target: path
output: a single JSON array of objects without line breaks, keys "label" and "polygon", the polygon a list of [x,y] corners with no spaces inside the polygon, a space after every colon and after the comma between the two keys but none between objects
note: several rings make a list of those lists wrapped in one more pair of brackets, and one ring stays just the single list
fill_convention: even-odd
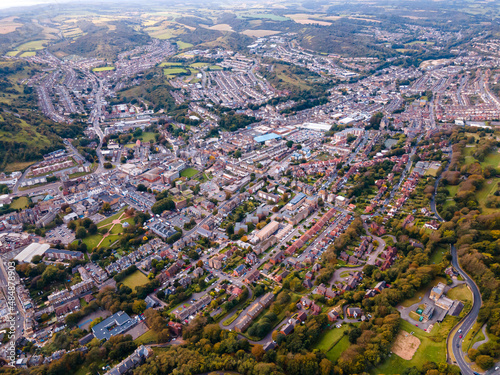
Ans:
[{"label": "path", "polygon": [[482,332],[485,338],[486,339],[477,342],[473,344],[473,348],[476,349],[483,344],[488,342],[489,340],[489,338],[486,332],[486,325],[485,323],[482,327]]},{"label": "path", "polygon": [[97,228],[99,229],[103,228],[109,225],[111,225],[111,226],[107,233],[103,235],[103,236],[100,241],[97,245],[96,247],[99,248],[99,247],[106,237],[107,238],[111,233],[111,232],[115,225],[120,224],[121,224],[121,219],[125,214],[125,212],[123,212],[119,217],[118,219],[114,220],[110,223],[103,225]]}]

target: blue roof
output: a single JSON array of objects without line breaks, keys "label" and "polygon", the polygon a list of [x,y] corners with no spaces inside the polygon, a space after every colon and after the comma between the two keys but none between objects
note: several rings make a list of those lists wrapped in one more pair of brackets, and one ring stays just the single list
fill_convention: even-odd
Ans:
[{"label": "blue roof", "polygon": [[303,194],[305,193],[299,192],[291,199],[290,203],[293,205],[294,205],[301,201],[307,195]]},{"label": "blue roof", "polygon": [[254,136],[254,140],[259,143],[265,142],[269,140],[282,138],[281,137],[281,136],[277,134],[273,133],[270,133],[255,137]]}]

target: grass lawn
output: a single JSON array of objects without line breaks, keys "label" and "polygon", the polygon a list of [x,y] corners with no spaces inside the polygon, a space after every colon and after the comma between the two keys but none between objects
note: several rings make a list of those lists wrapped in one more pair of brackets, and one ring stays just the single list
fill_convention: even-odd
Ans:
[{"label": "grass lawn", "polygon": [[438,248],[431,254],[429,262],[430,261],[431,264],[440,264],[446,254],[448,253],[448,249]]},{"label": "grass lawn", "polygon": [[192,44],[181,41],[176,41],[178,48],[181,50],[192,47],[194,45]]},{"label": "grass lawn", "polygon": [[[414,336],[420,339],[421,343],[411,360],[407,361],[394,354],[390,355],[383,364],[370,371],[371,374],[400,374],[406,368],[416,366],[419,370],[428,361],[439,363],[446,361],[446,338],[447,334],[435,334],[425,332],[415,327],[411,324],[405,321],[401,320],[400,324],[400,328],[410,333],[414,331]],[[445,326],[448,330],[448,325]]]},{"label": "grass lawn", "polygon": [[461,284],[451,289],[447,294],[448,297],[454,300],[459,300],[463,302],[464,304],[468,302],[472,303],[472,294],[466,284]]},{"label": "grass lawn", "polygon": [[484,340],[485,338],[481,330],[482,326],[481,324],[476,322],[473,327],[467,334],[464,338],[463,343],[463,347],[465,351],[468,351],[473,345],[476,342]]},{"label": "grass lawn", "polygon": [[160,65],[160,67],[169,66],[182,66],[182,63],[176,62],[162,62]]},{"label": "grass lawn", "polygon": [[154,343],[158,342],[157,341],[157,333],[151,329],[133,341],[138,345],[144,345]]},{"label": "grass lawn", "polygon": [[127,286],[133,290],[136,288],[134,287],[145,285],[149,280],[141,271],[137,270],[136,271],[122,280],[122,283]]},{"label": "grass lawn", "polygon": [[485,204],[489,196],[494,194],[498,188],[498,183],[500,182],[500,178],[491,178],[493,179],[486,180],[483,185],[481,189],[476,192],[476,197],[485,214],[496,212],[497,208],[487,208]]},{"label": "grass lawn", "polygon": [[326,353],[326,357],[331,361],[334,363],[338,360],[343,352],[351,345],[349,341],[348,336],[343,336],[337,344],[330,350]]},{"label": "grass lawn", "polygon": [[146,142],[155,141],[155,139],[156,133],[152,132],[144,132],[139,138],[142,142]]},{"label": "grass lawn", "polygon": [[112,66],[106,66],[104,67],[98,67],[93,69],[93,72],[97,72],[106,71],[114,70],[116,68]]},{"label": "grass lawn", "polygon": [[203,62],[195,62],[197,63],[193,63],[188,66],[190,66],[196,68],[204,67],[210,64]]},{"label": "grass lawn", "polygon": [[209,68],[209,70],[222,70],[223,68],[217,65],[210,65]]},{"label": "grass lawn", "polygon": [[337,343],[343,336],[345,331],[348,331],[349,326],[344,323],[340,329],[335,327],[326,331],[322,336],[319,342],[313,347],[322,351],[327,352],[331,349],[333,345]]},{"label": "grass lawn", "polygon": [[104,226],[104,225],[112,223],[113,220],[117,220],[124,211],[126,209],[124,208],[115,214],[109,217],[98,223],[97,224],[98,227]]},{"label": "grass lawn", "polygon": [[183,177],[189,178],[192,177],[198,173],[199,171],[193,168],[187,168],[182,171],[181,170],[180,176]]},{"label": "grass lawn", "polygon": [[28,198],[23,196],[16,199],[11,202],[10,207],[14,209],[22,209],[26,208],[29,204],[29,202]]},{"label": "grass lawn", "polygon": [[421,299],[429,289],[435,286],[440,282],[446,284],[446,279],[445,279],[441,277],[438,277],[432,281],[429,285],[421,289],[415,293],[414,297],[413,297],[402,302],[401,305],[404,307],[409,307],[414,304],[420,301]]},{"label": "grass lawn", "polygon": [[409,317],[417,322],[419,321],[420,315],[414,311],[410,311],[409,313]]},{"label": "grass lawn", "polygon": [[181,73],[187,73],[187,70],[183,68],[179,67],[180,68],[167,68],[163,69],[164,75],[173,75]]}]

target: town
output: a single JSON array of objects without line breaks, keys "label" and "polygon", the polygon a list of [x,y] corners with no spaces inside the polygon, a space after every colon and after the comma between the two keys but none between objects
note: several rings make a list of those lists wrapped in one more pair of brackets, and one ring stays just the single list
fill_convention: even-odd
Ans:
[{"label": "town", "polygon": [[[33,53],[11,50],[1,60],[23,72],[15,82],[48,120],[71,127],[53,148],[19,168],[4,169],[0,174],[0,277],[3,293],[0,299],[0,358],[8,358],[8,334],[13,333],[18,357],[10,366],[23,370],[44,366],[49,369],[74,357],[82,373],[124,374],[145,369],[157,356],[204,342],[221,353],[252,353],[252,360],[278,361],[273,353],[315,352],[326,373],[397,373],[402,360],[406,369],[439,366],[443,373],[488,374],[498,372],[497,318],[481,316],[481,298],[495,306],[498,266],[496,249],[490,246],[497,237],[499,167],[500,71],[500,40],[481,34],[467,36],[469,44],[443,42],[463,39],[462,31],[443,31],[437,27],[409,25],[388,31],[372,22],[365,35],[401,54],[398,58],[351,57],[338,53],[317,53],[301,44],[297,32],[262,33],[238,48],[154,37],[111,58],[68,55],[44,45]],[[27,122],[11,104],[0,111],[2,122]],[[446,52],[442,57],[408,64],[414,53]],[[322,25],[332,20],[316,21],[294,13],[295,23]],[[227,370],[248,373],[235,367],[201,367],[193,373]],[[15,276],[15,313],[7,288]],[[488,252],[491,261],[483,261],[478,251]],[[365,353],[377,350],[381,353],[377,360]],[[8,328],[13,313],[16,330]],[[9,262],[15,262],[15,273],[9,272]],[[479,217],[478,224],[468,224],[473,217]],[[353,365],[361,352],[367,355]]]}]

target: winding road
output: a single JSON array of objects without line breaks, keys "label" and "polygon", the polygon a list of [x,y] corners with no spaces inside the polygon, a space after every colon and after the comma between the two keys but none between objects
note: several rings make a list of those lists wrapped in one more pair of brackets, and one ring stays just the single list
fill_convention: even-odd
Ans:
[{"label": "winding road", "polygon": [[[455,331],[452,335],[448,337],[452,344],[452,350],[456,363],[460,368],[463,375],[474,375],[474,372],[471,368],[469,363],[465,359],[465,354],[462,348],[462,337],[465,337],[472,328],[478,316],[479,311],[482,305],[481,295],[476,283],[460,268],[456,247],[451,244],[452,265],[464,279],[473,295],[473,304],[472,308],[465,318],[459,323],[459,329]],[[446,172],[450,164],[448,164],[436,181],[434,188],[434,192],[430,202],[431,209],[440,222],[444,222],[444,220],[439,214],[436,209],[435,198],[438,186],[444,172]],[[452,154],[450,154],[450,159],[451,161]],[[450,358],[449,352],[448,357]]]}]

